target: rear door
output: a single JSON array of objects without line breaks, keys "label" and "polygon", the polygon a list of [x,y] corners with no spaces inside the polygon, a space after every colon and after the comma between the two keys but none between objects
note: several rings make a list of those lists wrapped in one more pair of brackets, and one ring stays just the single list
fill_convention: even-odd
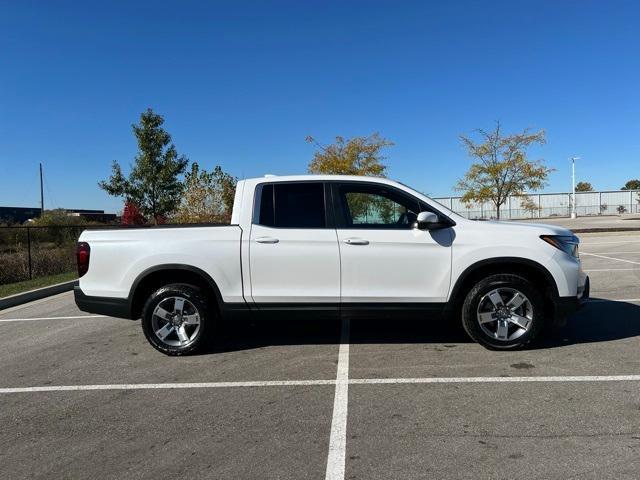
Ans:
[{"label": "rear door", "polygon": [[336,232],[327,215],[327,206],[324,182],[275,182],[260,184],[256,187],[253,221],[251,225],[249,255],[250,263],[251,295],[254,302],[260,307],[300,307],[305,305],[324,304],[336,309],[340,299],[340,261]]},{"label": "rear door", "polygon": [[446,301],[450,282],[452,232],[450,228],[432,231],[418,230],[413,225],[420,211],[433,211],[433,209],[407,193],[388,185],[360,182],[333,184],[333,196],[336,207],[336,224],[341,256],[341,300],[343,304],[361,303],[440,303]]}]

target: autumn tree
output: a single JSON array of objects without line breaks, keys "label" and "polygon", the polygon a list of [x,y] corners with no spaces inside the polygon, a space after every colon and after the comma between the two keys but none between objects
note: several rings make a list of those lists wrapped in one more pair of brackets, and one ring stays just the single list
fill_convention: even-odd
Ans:
[{"label": "autumn tree", "polygon": [[120,164],[114,160],[112,167],[112,174],[108,180],[99,182],[99,186],[111,195],[122,197],[136,204],[143,214],[157,224],[174,211],[180,202],[183,186],[179,177],[184,173],[189,160],[184,156],[178,154],[169,134],[161,127],[164,123],[163,117],[155,113],[150,108],[141,114],[139,123],[132,125],[133,132],[137,140],[138,146],[138,152],[128,178],[123,174]]},{"label": "autumn tree", "polygon": [[368,136],[358,136],[347,139],[337,135],[335,143],[326,146],[321,144],[312,135],[306,138],[307,142],[315,145],[318,149],[308,166],[309,172],[315,174],[340,174],[385,177],[387,166],[382,162],[387,158],[382,154],[382,149],[395,145],[390,141],[381,137],[376,132]]},{"label": "autumn tree", "polygon": [[191,171],[186,174],[184,184],[184,194],[175,216],[176,220],[181,223],[229,223],[231,216],[237,179],[223,171],[221,167],[217,166],[210,172],[200,168],[196,161],[191,165]]},{"label": "autumn tree", "polygon": [[623,187],[620,189],[625,190],[640,190],[640,180],[636,179],[632,179],[632,180],[627,181]]},{"label": "autumn tree", "polygon": [[532,134],[527,128],[522,133],[503,135],[500,124],[498,121],[495,128],[490,131],[479,129],[475,132],[481,137],[479,142],[470,137],[462,135],[460,139],[469,156],[475,160],[463,178],[459,180],[455,188],[459,191],[463,192],[462,201],[466,203],[491,201],[496,209],[496,217],[500,219],[500,208],[507,200],[509,196],[520,196],[526,199],[525,192],[539,189],[545,185],[549,174],[552,170],[546,167],[542,160],[529,160],[527,156],[527,149],[532,145],[545,143],[545,134],[544,130]]},{"label": "autumn tree", "polygon": [[141,225],[147,223],[136,204],[131,201],[126,201],[124,207],[122,215],[121,222],[124,225]]},{"label": "autumn tree", "polygon": [[581,182],[583,181],[576,183],[575,190],[577,192],[592,192],[594,189],[592,185],[588,182]]}]

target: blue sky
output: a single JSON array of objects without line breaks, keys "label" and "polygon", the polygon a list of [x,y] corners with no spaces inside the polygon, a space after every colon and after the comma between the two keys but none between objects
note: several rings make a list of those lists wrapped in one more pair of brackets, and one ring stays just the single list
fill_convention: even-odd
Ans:
[{"label": "blue sky", "polygon": [[397,144],[388,151],[390,176],[434,196],[448,195],[470,164],[457,136],[500,120],[507,131],[545,128],[549,143],[530,152],[556,169],[545,191],[564,191],[570,188],[569,155],[581,155],[577,179],[590,181],[598,189],[617,189],[629,178],[640,177],[640,7],[633,1],[379,2],[375,1],[137,2],[17,2],[0,2],[0,205],[33,206],[39,203],[38,162],[44,162],[46,179],[45,200],[49,207],[121,209],[122,202],[99,190],[96,183],[109,175],[112,159],[128,166],[137,150],[130,126],[148,106],[162,114],[179,152],[209,168],[217,164],[238,177],[304,173],[315,149],[304,141],[309,134],[328,144],[336,136],[366,135],[376,131]]}]

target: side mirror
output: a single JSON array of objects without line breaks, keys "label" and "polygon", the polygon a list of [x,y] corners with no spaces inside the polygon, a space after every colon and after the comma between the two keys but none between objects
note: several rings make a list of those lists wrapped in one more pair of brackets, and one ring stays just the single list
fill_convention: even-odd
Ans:
[{"label": "side mirror", "polygon": [[416,224],[415,222],[415,228],[422,230],[427,230],[436,229],[441,227],[438,216],[434,213],[425,211],[418,213]]}]

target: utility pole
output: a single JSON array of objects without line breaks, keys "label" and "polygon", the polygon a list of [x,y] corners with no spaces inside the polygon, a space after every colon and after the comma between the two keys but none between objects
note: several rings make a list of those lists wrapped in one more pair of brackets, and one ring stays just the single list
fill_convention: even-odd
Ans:
[{"label": "utility pole", "polygon": [[41,161],[39,165],[40,167],[40,187],[41,207],[41,217],[44,216],[44,206],[43,185],[43,173],[42,164]]},{"label": "utility pole", "polygon": [[575,174],[575,161],[580,159],[581,158],[575,156],[570,158],[572,162],[572,203],[571,218],[574,219],[577,217],[576,208],[576,194],[575,187],[576,189]]}]

